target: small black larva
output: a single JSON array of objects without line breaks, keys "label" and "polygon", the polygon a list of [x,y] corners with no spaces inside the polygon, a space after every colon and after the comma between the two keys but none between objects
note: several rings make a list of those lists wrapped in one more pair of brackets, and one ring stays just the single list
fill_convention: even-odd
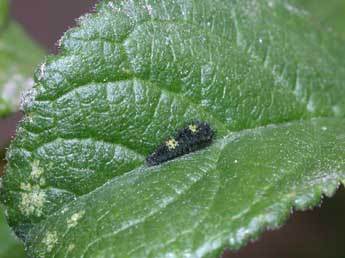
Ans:
[{"label": "small black larva", "polygon": [[175,158],[203,148],[211,144],[215,133],[211,128],[209,124],[205,122],[198,121],[194,121],[189,123],[183,128],[179,130],[175,136],[167,140],[156,149],[152,154],[148,156],[146,160],[148,165],[151,166],[158,165],[164,162]]}]

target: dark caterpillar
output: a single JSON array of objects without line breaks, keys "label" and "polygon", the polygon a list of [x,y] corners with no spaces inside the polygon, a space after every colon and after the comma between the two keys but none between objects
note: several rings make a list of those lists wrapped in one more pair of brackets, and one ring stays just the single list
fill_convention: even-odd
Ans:
[{"label": "dark caterpillar", "polygon": [[211,144],[215,133],[211,128],[210,125],[205,122],[195,121],[190,123],[185,127],[179,130],[175,136],[175,137],[169,139],[162,144],[150,155],[146,159],[148,165],[151,166],[157,165],[180,156],[190,153],[203,148]]}]

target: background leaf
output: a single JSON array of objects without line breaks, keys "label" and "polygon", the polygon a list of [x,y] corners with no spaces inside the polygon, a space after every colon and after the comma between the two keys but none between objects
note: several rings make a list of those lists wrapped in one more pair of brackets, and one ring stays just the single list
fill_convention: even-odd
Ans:
[{"label": "background leaf", "polygon": [[7,16],[8,6],[7,1],[0,0],[0,117],[3,117],[19,109],[19,100],[22,92],[32,87],[33,83],[32,76],[35,67],[43,57],[43,51],[35,44],[32,41],[19,26],[13,22],[7,22]]},{"label": "background leaf", "polygon": [[3,212],[0,212],[0,257],[3,258],[15,257],[16,258],[25,257],[25,254],[23,245],[19,240],[15,239],[13,232],[12,232],[7,223],[4,215]]},{"label": "background leaf", "polygon": [[8,18],[7,15],[8,17],[8,10],[9,4],[7,0],[0,0],[0,29],[1,31],[4,27]]},{"label": "background leaf", "polygon": [[[318,26],[308,14],[285,1],[206,1],[102,1],[95,12],[80,19],[78,27],[68,31],[61,41],[61,55],[50,57],[36,74],[37,85],[24,102],[26,116],[8,153],[9,164],[4,180],[3,201],[7,207],[11,226],[25,242],[32,257],[49,256],[106,257],[111,254],[121,257],[200,257],[218,253],[224,247],[238,248],[267,228],[274,228],[280,225],[293,208],[306,209],[319,202],[322,192],[330,196],[344,178],[344,74],[345,54],[342,41]],[[187,122],[196,118],[208,121],[217,132],[217,139],[211,147],[153,168],[147,168],[143,160],[160,143]]]}]

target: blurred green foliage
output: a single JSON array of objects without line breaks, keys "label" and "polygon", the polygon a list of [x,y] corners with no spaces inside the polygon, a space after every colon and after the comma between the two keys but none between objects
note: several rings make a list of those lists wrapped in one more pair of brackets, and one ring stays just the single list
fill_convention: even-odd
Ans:
[{"label": "blurred green foliage", "polygon": [[20,241],[15,238],[14,233],[12,233],[7,223],[4,215],[2,209],[0,212],[0,258],[18,258],[25,257],[25,254],[23,245]]},{"label": "blurred green foliage", "polygon": [[330,0],[326,1],[314,0],[295,0],[296,3],[302,6],[307,10],[320,21],[323,25],[327,27],[331,27],[334,31],[338,33],[345,39],[345,0]]}]

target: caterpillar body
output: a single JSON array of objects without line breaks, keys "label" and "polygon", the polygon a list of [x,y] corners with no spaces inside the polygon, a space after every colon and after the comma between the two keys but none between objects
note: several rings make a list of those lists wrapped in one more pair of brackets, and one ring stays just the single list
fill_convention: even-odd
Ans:
[{"label": "caterpillar body", "polygon": [[189,123],[183,128],[178,131],[175,136],[170,138],[160,145],[158,147],[153,153],[146,158],[148,166],[154,166],[175,158],[198,150],[210,145],[212,142],[215,133],[207,122],[195,121],[190,123]]}]

